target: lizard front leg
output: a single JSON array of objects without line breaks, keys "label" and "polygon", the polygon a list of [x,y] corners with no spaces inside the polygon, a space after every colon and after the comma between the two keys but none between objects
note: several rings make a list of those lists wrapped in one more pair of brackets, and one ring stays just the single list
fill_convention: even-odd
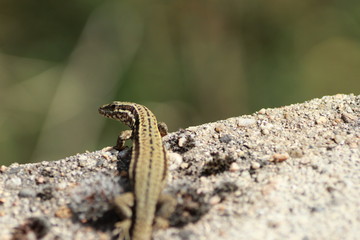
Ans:
[{"label": "lizard front leg", "polygon": [[168,133],[168,129],[167,125],[163,122],[158,122],[157,125],[159,131],[161,136],[162,137],[166,136]]},{"label": "lizard front leg", "polygon": [[116,147],[115,145],[114,148],[118,150],[119,150],[119,151],[124,149],[125,143],[125,141],[131,139],[133,136],[133,131],[131,130],[124,130],[126,131],[122,131],[119,135],[117,139]]}]

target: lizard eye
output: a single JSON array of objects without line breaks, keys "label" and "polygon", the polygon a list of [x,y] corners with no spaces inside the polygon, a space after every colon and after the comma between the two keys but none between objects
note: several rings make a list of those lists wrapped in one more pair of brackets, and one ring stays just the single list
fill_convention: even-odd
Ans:
[{"label": "lizard eye", "polygon": [[116,106],[113,102],[112,104],[110,104],[108,108],[110,108],[108,109],[112,111],[115,110]]}]

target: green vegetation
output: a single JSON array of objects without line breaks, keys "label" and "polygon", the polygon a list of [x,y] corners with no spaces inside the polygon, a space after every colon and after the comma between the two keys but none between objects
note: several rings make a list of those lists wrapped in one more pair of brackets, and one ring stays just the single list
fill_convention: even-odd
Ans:
[{"label": "green vegetation", "polygon": [[0,3],[0,165],[7,165],[13,162],[26,162],[58,159],[87,150],[92,151],[113,144],[122,125],[102,118],[96,111],[100,105],[116,100],[137,102],[147,106],[157,115],[159,120],[167,123],[171,132],[179,128],[251,113],[262,108],[280,106],[338,93],[360,93],[360,1],[238,1],[95,1],[71,1],[67,2],[45,1],[8,1]]}]

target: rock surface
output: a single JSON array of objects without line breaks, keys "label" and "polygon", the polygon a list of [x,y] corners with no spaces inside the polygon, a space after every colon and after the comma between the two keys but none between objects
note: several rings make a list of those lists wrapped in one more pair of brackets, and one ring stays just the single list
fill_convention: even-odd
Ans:
[{"label": "rock surface", "polygon": [[[360,235],[360,96],[339,94],[275,109],[263,109],[252,115],[238,117],[188,128],[170,134],[163,139],[169,154],[169,171],[168,184],[165,191],[176,197],[178,205],[170,220],[171,228],[155,231],[153,237],[160,240],[171,239],[329,239],[357,239]],[[114,213],[111,200],[114,196],[127,190],[126,168],[129,161],[129,149],[122,151],[104,149],[96,152],[80,154],[58,161],[6,166],[0,166],[0,239],[111,239],[113,227],[118,218]]]}]

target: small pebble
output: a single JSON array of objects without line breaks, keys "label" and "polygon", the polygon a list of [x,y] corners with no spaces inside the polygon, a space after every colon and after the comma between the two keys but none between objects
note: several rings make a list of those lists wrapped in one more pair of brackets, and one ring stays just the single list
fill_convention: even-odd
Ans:
[{"label": "small pebble", "polygon": [[4,173],[8,168],[6,166],[2,165],[0,167],[0,173]]},{"label": "small pebble", "polygon": [[291,120],[292,119],[290,114],[288,113],[284,113],[283,115],[284,119],[289,120]]},{"label": "small pebble", "polygon": [[229,135],[227,134],[225,135],[220,137],[219,140],[221,143],[226,143],[226,144],[230,142],[232,139],[233,138]]},{"label": "small pebble", "polygon": [[79,162],[80,161],[84,161],[87,160],[87,156],[82,155],[78,157]]},{"label": "small pebble", "polygon": [[96,166],[98,162],[96,159],[91,158],[87,161],[87,165],[85,165],[89,168],[93,168],[96,167]]},{"label": "small pebble", "polygon": [[19,187],[22,183],[22,180],[18,177],[14,177],[9,179],[6,181],[6,186],[10,188],[15,188]]},{"label": "small pebble", "polygon": [[238,127],[245,127],[250,126],[256,124],[256,120],[254,119],[244,118],[242,118],[238,120]]},{"label": "small pebble", "polygon": [[235,191],[234,194],[234,196],[239,197],[243,194],[242,193],[241,191]]},{"label": "small pebble", "polygon": [[220,127],[215,127],[214,130],[218,133],[220,133],[223,129]]},{"label": "small pebble", "polygon": [[68,184],[65,182],[61,182],[57,185],[57,189],[59,190],[63,190],[67,188]]},{"label": "small pebble", "polygon": [[72,216],[72,212],[70,208],[66,206],[62,206],[58,208],[55,213],[55,216],[59,218],[70,218]]},{"label": "small pebble", "polygon": [[232,172],[236,172],[240,170],[240,169],[239,165],[235,162],[234,162],[230,164],[229,171]]},{"label": "small pebble", "polygon": [[169,162],[169,170],[174,170],[180,166],[180,165],[183,161],[183,159],[181,155],[177,153],[169,151],[166,154],[167,158]]},{"label": "small pebble", "polygon": [[186,142],[186,138],[184,137],[180,137],[182,138],[179,138],[178,142],[178,146],[181,147],[183,147],[184,146]]},{"label": "small pebble", "polygon": [[270,158],[270,162],[282,162],[288,159],[289,157],[290,156],[286,153],[282,154],[276,153],[274,155],[273,153],[271,160]]},{"label": "small pebble", "polygon": [[317,118],[315,122],[317,123],[315,124],[321,125],[326,123],[327,122],[327,118],[323,116],[322,116],[318,118]]},{"label": "small pebble", "polygon": [[45,182],[45,178],[41,176],[38,177],[37,176],[35,180],[36,184],[43,184]]},{"label": "small pebble", "polygon": [[80,161],[78,165],[83,168],[86,167],[87,163],[84,161]]},{"label": "small pebble", "polygon": [[16,174],[22,169],[19,167],[9,167],[7,170],[9,174]]},{"label": "small pebble", "polygon": [[270,132],[268,129],[264,128],[262,130],[261,128],[261,132],[263,135],[267,135],[271,133]]},{"label": "small pebble", "polygon": [[19,163],[15,162],[13,163],[8,167],[13,168],[18,168],[20,166]]},{"label": "small pebble", "polygon": [[358,148],[358,144],[355,142],[347,142],[347,144],[350,148],[355,149],[357,149]]},{"label": "small pebble", "polygon": [[180,164],[180,168],[183,169],[187,169],[189,167],[189,163],[184,162]]},{"label": "small pebble", "polygon": [[112,146],[106,146],[108,147],[104,147],[104,148],[100,150],[103,152],[113,151],[114,149],[114,147]]},{"label": "small pebble", "polygon": [[236,150],[236,154],[238,158],[244,157],[245,156],[245,152],[241,150]]},{"label": "small pebble", "polygon": [[183,161],[183,159],[181,155],[175,152],[168,151],[167,153],[167,157],[169,161],[170,162],[171,162],[177,165],[181,164]]},{"label": "small pebble", "polygon": [[292,149],[291,148],[290,153],[289,155],[294,158],[299,158],[303,157],[303,153],[301,149]]},{"label": "small pebble", "polygon": [[251,168],[254,169],[259,169],[261,165],[259,165],[261,164],[255,161],[252,161],[251,164]]},{"label": "small pebble", "polygon": [[193,126],[189,127],[185,130],[195,132],[197,131],[197,127],[196,126]]},{"label": "small pebble", "polygon": [[210,205],[214,205],[218,204],[221,200],[221,198],[217,195],[214,196],[209,199],[209,203]]},{"label": "small pebble", "polygon": [[42,166],[46,166],[49,165],[49,161],[42,161],[41,164]]},{"label": "small pebble", "polygon": [[45,167],[42,172],[42,175],[47,176],[53,176],[53,169],[50,167]]},{"label": "small pebble", "polygon": [[[96,163],[95,167],[100,167],[104,165],[105,161],[103,159],[99,159]],[[111,158],[104,157],[107,159],[105,160],[111,160]]]},{"label": "small pebble", "polygon": [[258,113],[261,114],[266,114],[266,109],[263,108],[259,110]]},{"label": "small pebble", "polygon": [[333,125],[338,125],[336,124],[342,123],[342,120],[338,118],[336,118],[333,123]]},{"label": "small pebble", "polygon": [[344,144],[345,140],[346,139],[342,136],[337,135],[334,137],[334,141],[338,144]]},{"label": "small pebble", "polygon": [[30,188],[25,188],[21,190],[20,190],[18,194],[19,197],[30,198],[35,197],[36,195],[36,193],[34,189]]}]

